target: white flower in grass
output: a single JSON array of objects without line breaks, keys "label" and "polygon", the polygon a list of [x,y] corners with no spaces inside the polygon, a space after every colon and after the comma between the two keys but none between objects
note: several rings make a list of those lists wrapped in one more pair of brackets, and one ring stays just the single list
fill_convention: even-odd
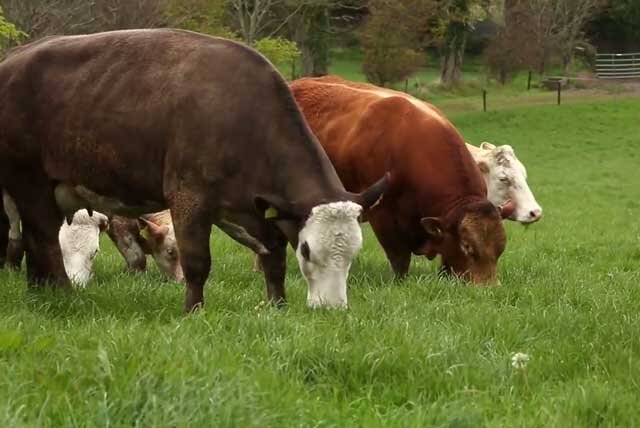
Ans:
[{"label": "white flower in grass", "polygon": [[512,366],[516,369],[524,369],[529,361],[531,357],[527,354],[523,353],[518,352],[520,353],[515,353],[512,357],[511,362]]}]

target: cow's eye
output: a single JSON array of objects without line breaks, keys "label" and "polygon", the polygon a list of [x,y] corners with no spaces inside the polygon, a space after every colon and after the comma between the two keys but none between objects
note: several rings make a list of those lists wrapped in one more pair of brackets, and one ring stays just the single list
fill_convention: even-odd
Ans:
[{"label": "cow's eye", "polygon": [[306,259],[304,260],[310,261],[310,248],[308,242],[305,241],[301,246],[300,249],[302,256]]},{"label": "cow's eye", "polygon": [[502,176],[504,177],[500,177],[500,181],[503,183],[508,184],[510,181],[508,177]]},{"label": "cow's eye", "polygon": [[175,250],[172,248],[168,248],[166,251],[167,255],[172,258],[175,256]]}]

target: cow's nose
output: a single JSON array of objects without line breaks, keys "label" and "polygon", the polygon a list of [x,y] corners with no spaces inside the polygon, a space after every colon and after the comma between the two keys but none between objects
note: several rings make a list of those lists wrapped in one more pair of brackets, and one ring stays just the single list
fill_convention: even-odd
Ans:
[{"label": "cow's nose", "polygon": [[540,218],[542,214],[542,210],[540,209],[533,209],[535,210],[531,210],[529,214],[531,219],[538,219]]}]

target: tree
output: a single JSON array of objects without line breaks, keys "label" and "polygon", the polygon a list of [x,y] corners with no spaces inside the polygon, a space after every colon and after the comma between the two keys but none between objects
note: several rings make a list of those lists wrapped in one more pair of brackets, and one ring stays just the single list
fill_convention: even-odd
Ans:
[{"label": "tree", "polygon": [[598,39],[615,42],[620,47],[628,46],[635,50],[640,46],[640,2],[636,0],[603,0],[603,3],[596,16],[589,25],[590,29],[590,33]]},{"label": "tree", "polygon": [[171,25],[177,27],[199,32],[206,34],[234,39],[240,39],[225,23],[227,0],[169,0],[165,13],[168,17]]},{"label": "tree", "polygon": [[326,75],[328,71],[329,61],[330,11],[330,7],[327,3],[321,4],[309,5],[303,8],[290,22],[291,33],[293,38],[300,48],[302,59],[302,69],[301,71],[303,76],[319,76]]},{"label": "tree", "polygon": [[26,33],[19,30],[15,25],[10,22],[6,20],[2,7],[0,5],[0,51],[5,49],[8,45],[8,44],[17,42],[22,38],[26,37]]},{"label": "tree", "polygon": [[263,54],[274,64],[284,66],[294,61],[299,57],[300,53],[294,42],[280,37],[260,37],[263,35],[255,33],[250,43],[228,26],[226,21],[228,9],[233,7],[232,0],[169,0],[166,14],[169,18],[171,25],[211,35],[245,41]]},{"label": "tree", "polygon": [[473,29],[476,23],[485,19],[492,14],[496,14],[501,8],[504,0],[439,0],[437,23],[432,35],[439,49],[441,60],[441,84],[446,87],[450,86],[461,80],[464,55],[469,32]]},{"label": "tree", "polygon": [[[360,38],[365,54],[363,65],[363,69],[369,81],[381,86],[406,79],[409,75],[417,70],[424,57],[416,50],[417,42],[417,31],[413,26],[416,22],[412,18],[416,16],[409,12],[416,12],[416,0],[373,0],[370,5],[370,14],[361,33]],[[423,1],[419,3],[427,4]]]},{"label": "tree", "polygon": [[[302,76],[321,76],[327,74],[330,60],[330,40],[336,32],[337,24],[343,26],[352,16],[364,10],[368,4],[368,0],[315,0],[306,2],[299,11],[289,20],[289,35],[298,45],[301,51],[302,61]],[[289,8],[295,7],[294,3],[300,3],[299,0],[289,0]],[[347,25],[347,31],[353,31],[356,25]],[[281,15],[286,17],[286,13]]]},{"label": "tree", "polygon": [[49,35],[87,33],[111,30],[134,28],[147,28],[167,25],[164,14],[165,0],[95,0],[91,1],[81,0],[2,0],[8,17],[28,34],[31,41]]},{"label": "tree", "polygon": [[[296,1],[293,8],[289,8],[286,0],[228,0],[231,9],[241,37],[246,43],[252,45],[258,38],[275,36],[300,10],[312,0],[302,0]],[[279,16],[275,11],[280,8],[287,11],[285,16]]]},{"label": "tree", "polygon": [[512,9],[509,13],[516,17],[520,30],[530,35],[529,43],[532,47],[532,65],[540,74],[544,74],[552,59],[556,56],[561,59],[564,71],[566,73],[573,57],[575,47],[580,43],[585,41],[584,29],[587,22],[594,14],[601,0],[518,0],[509,5]]}]

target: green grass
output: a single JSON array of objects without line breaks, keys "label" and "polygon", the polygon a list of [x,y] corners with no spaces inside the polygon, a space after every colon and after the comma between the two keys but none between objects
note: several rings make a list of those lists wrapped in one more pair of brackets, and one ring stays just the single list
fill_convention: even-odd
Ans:
[{"label": "green grass", "polygon": [[[498,110],[535,105],[551,105],[557,103],[557,92],[537,87],[541,77],[534,73],[531,88],[527,90],[528,71],[520,73],[503,85],[488,77],[486,68],[481,56],[466,54],[462,69],[462,81],[453,87],[445,88],[439,85],[440,67],[438,58],[431,56],[425,56],[427,64],[404,81],[389,85],[394,89],[408,92],[412,95],[439,106],[445,113],[455,115],[467,112],[482,111],[483,107],[482,94],[483,90],[487,91],[487,110]],[[362,71],[363,53],[358,49],[353,48],[345,49],[335,48],[332,52],[329,74],[338,75],[348,80],[366,82],[366,77]],[[563,89],[562,96],[562,103],[590,103],[610,100],[620,95],[622,90],[617,82],[592,82],[586,85],[590,89]],[[587,71],[583,67],[577,64],[574,74]],[[558,69],[551,69],[548,74],[561,75],[562,71]],[[585,86],[584,82],[574,81],[573,84]]]},{"label": "green grass", "polygon": [[[191,427],[196,426],[344,426],[553,427],[637,426],[640,364],[640,223],[637,219],[640,206],[640,100],[622,100],[609,103],[535,107],[455,116],[454,121],[467,140],[512,144],[529,171],[530,183],[545,211],[543,221],[527,229],[508,223],[508,247],[500,262],[501,288],[476,288],[435,278],[435,263],[415,259],[408,281],[394,283],[385,258],[367,226],[364,248],[351,270],[348,311],[312,311],[305,308],[306,289],[291,254],[286,285],[290,304],[284,311],[260,306],[264,293],[261,277],[251,271],[252,255],[216,231],[212,238],[214,269],[206,288],[206,309],[189,317],[182,314],[182,287],[163,280],[154,266],[146,275],[125,275],[122,261],[106,240],[96,263],[96,277],[87,289],[68,295],[27,291],[23,273],[0,272],[0,427],[119,426]],[[532,356],[525,373],[511,368],[510,357],[516,351]]]}]

